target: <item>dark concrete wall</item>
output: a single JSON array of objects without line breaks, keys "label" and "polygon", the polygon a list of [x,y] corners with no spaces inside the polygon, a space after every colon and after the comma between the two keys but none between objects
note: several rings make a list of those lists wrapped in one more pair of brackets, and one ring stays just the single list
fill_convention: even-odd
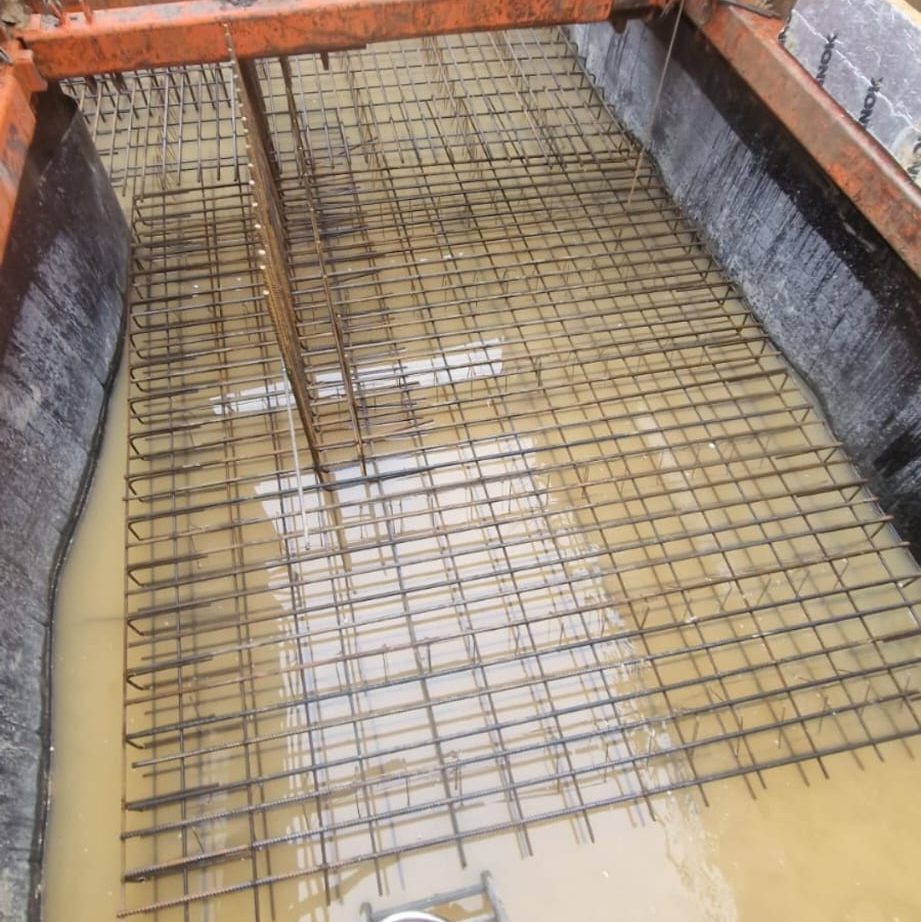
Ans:
[{"label": "dark concrete wall", "polygon": [[647,144],[669,190],[691,220],[699,226],[711,249],[740,288],[766,330],[816,392],[833,427],[921,560],[921,284],[740,80],[686,23],[679,31],[651,135],[652,108],[674,20],[670,19],[653,28],[634,21],[619,35],[606,23],[571,28],[571,35],[605,99],[626,128]]},{"label": "dark concrete wall", "polygon": [[56,574],[87,485],[118,350],[130,256],[126,223],[75,105],[61,96],[46,96],[39,106],[39,126],[18,200],[11,237],[0,273],[0,921],[37,918],[48,757],[50,623]]}]

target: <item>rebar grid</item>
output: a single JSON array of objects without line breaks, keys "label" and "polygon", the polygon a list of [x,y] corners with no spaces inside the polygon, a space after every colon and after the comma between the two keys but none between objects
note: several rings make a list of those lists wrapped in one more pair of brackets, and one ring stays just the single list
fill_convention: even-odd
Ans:
[{"label": "rebar grid", "polygon": [[[333,899],[343,882],[374,873],[383,892],[395,863],[452,850],[463,865],[470,842],[507,831],[527,854],[534,826],[567,816],[580,839],[591,839],[594,810],[640,802],[655,816],[655,794],[741,775],[760,788],[767,768],[826,758],[918,732],[919,571],[797,381],[647,167],[631,196],[636,151],[596,97],[560,32],[439,38],[335,56],[328,73],[308,57],[261,68],[288,248],[287,263],[317,440],[318,467],[313,464],[266,310],[259,229],[243,158],[231,176],[202,176],[192,158],[136,190],[134,298],[131,315],[126,681],[125,912],[188,918],[200,904],[259,920]],[[129,137],[119,162],[145,162]],[[157,77],[184,86],[187,74]]]},{"label": "rebar grid", "polygon": [[[484,156],[499,159],[521,156],[537,144],[553,143],[568,153],[610,150],[625,143],[599,100],[578,99],[564,110],[569,123],[554,125],[553,139],[535,140],[534,124],[557,109],[553,95],[540,95],[522,83],[520,69],[502,71],[510,37],[499,33],[485,44],[465,35],[405,47],[394,57],[385,73],[369,77],[374,91],[397,102],[388,113],[386,129],[376,140],[376,148],[385,152],[394,163],[408,164]],[[115,186],[130,205],[135,192],[239,181],[247,172],[247,157],[236,104],[232,64],[227,63],[70,79],[63,84],[80,105],[103,162]],[[314,120],[324,143],[316,153],[332,158],[344,145],[351,146],[349,161],[361,162],[363,129],[360,112],[328,105],[324,95],[332,90],[316,79],[324,70],[319,56],[289,59],[304,117]],[[571,47],[563,41],[539,48],[540,65],[564,72],[574,85],[565,88],[557,80],[554,92],[573,91],[588,84]],[[283,109],[285,90],[278,61],[262,60],[256,62],[273,105]],[[487,74],[504,74],[521,84],[517,92],[485,93],[483,81]],[[294,157],[293,138],[275,138],[286,157]],[[583,125],[570,121],[577,110],[588,119]],[[437,122],[439,127],[418,131],[419,126]],[[319,121],[324,111],[330,121]]]}]

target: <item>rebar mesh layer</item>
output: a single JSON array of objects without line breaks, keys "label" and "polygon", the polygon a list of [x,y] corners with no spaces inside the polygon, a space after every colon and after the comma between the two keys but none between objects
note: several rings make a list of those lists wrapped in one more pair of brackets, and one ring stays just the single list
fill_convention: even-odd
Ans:
[{"label": "rebar mesh layer", "polygon": [[[130,325],[125,862],[126,912],[186,918],[201,904],[250,918],[290,916],[286,906],[328,900],[351,875],[379,875],[418,852],[464,854],[471,841],[505,832],[527,853],[535,827],[567,816],[580,837],[591,838],[595,811],[625,802],[655,807],[655,794],[742,774],[761,785],[766,769],[896,740],[918,732],[919,572],[804,391],[660,185],[594,92],[561,32],[447,37],[334,56],[328,73],[309,57],[290,61],[297,120],[291,124],[279,62],[261,66],[285,211],[289,271],[323,470],[313,468],[265,309],[259,240],[240,138],[209,148],[201,124],[230,127],[235,87],[227,69],[129,77],[117,99],[149,79],[171,87],[120,126],[117,108],[95,110],[97,139],[111,137],[114,171],[134,185],[135,277]],[[188,89],[202,73],[221,77],[191,98]],[[128,174],[157,149],[160,169]],[[330,317],[340,325],[346,362],[335,344]],[[357,418],[366,464],[359,465],[353,420]]]}]

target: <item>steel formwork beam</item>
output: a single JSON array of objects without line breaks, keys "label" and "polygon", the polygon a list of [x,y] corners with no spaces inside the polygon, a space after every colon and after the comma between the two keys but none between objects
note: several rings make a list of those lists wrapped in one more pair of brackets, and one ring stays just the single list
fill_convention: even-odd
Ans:
[{"label": "steel formwork beam", "polygon": [[30,53],[22,50],[13,43],[6,43],[2,48],[7,64],[0,66],[0,258],[2,258],[9,234],[22,174],[35,128],[35,116],[31,99],[33,92],[44,88],[45,84],[34,68]]},{"label": "steel formwork beam", "polygon": [[611,0],[491,0],[487,3],[470,0],[259,0],[255,3],[234,5],[224,0],[183,0],[179,2],[97,10],[88,17],[84,12],[68,13],[61,22],[35,15],[15,34],[34,53],[37,68],[48,80],[98,73],[228,60],[227,32],[240,58],[281,55],[358,47],[373,42],[431,35],[604,20],[611,11]]},{"label": "steel formwork beam", "polygon": [[921,275],[921,190],[879,143],[830,97],[784,48],[778,39],[779,22],[729,6],[714,6],[707,0],[686,0],[685,12],[702,33],[839,188],[844,192],[915,274]]}]

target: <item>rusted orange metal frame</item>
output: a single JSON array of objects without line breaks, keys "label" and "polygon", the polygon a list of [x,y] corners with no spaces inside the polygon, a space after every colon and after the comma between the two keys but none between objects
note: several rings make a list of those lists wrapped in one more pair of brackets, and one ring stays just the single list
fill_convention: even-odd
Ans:
[{"label": "rusted orange metal frame", "polygon": [[224,0],[183,0],[179,2],[96,10],[89,20],[83,11],[67,14],[61,24],[34,14],[17,36],[34,52],[37,69],[49,79],[84,75],[89,70],[107,72],[228,60],[227,31],[240,58],[357,47],[379,41],[439,34],[601,20],[608,16],[612,0],[389,0],[259,0],[235,3]]},{"label": "rusted orange metal frame", "polygon": [[31,54],[13,42],[0,43],[5,58],[10,62],[0,66],[0,258],[4,251],[12,220],[22,174],[35,128],[35,114],[32,107],[32,94],[46,85],[34,67]]},{"label": "rusted orange metal frame", "polygon": [[755,15],[730,6],[715,6],[705,0],[686,0],[685,11],[716,50],[725,58],[840,189],[852,200],[863,214],[916,274],[921,275],[921,190],[882,147],[815,83],[813,79],[778,42],[779,21]]}]

